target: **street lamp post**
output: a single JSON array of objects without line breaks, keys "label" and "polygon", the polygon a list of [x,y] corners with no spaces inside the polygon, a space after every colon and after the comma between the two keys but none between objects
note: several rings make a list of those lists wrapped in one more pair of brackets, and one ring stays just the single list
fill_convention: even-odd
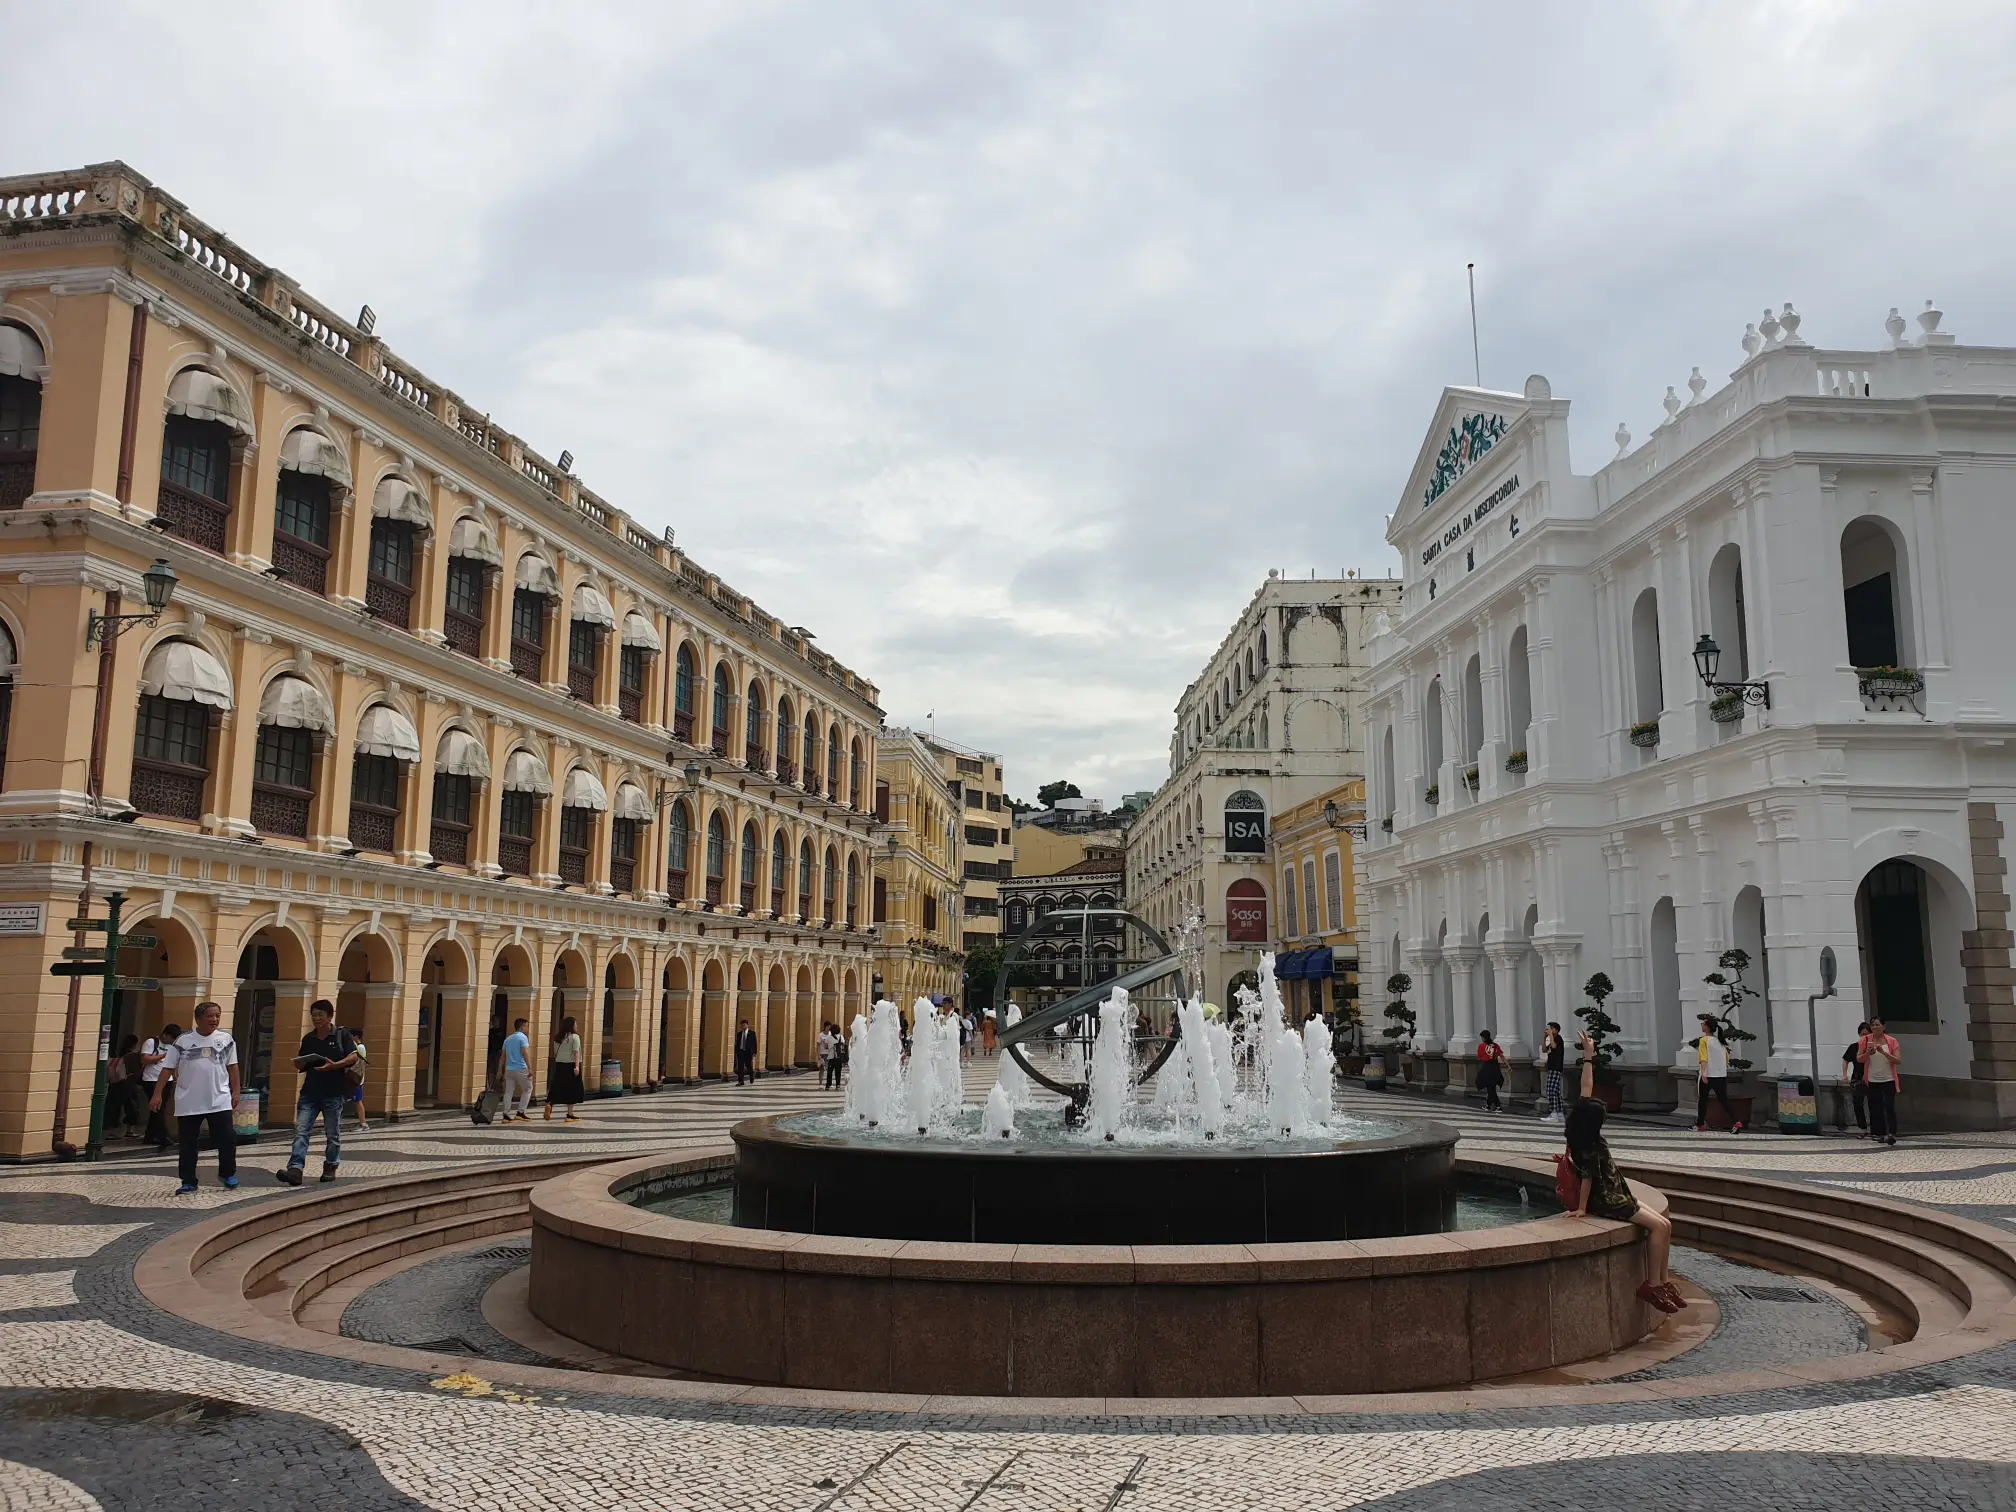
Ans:
[{"label": "street lamp post", "polygon": [[[178,579],[168,561],[158,558],[142,576],[147,613],[121,614],[122,594],[116,589],[106,590],[104,613],[88,612],[85,645],[99,650],[91,744],[87,767],[87,790],[93,818],[100,817],[109,694],[113,683],[117,636],[130,624],[154,625],[172,598]],[[60,1158],[72,1159],[80,1152],[67,1138],[67,1116],[81,1009],[81,975],[71,975],[52,1131],[52,1152]],[[104,1054],[96,1056],[89,1155],[97,1155],[106,1088]],[[78,919],[88,919],[92,897],[93,840],[87,838],[82,849]],[[108,985],[101,1000],[100,1051],[104,1051],[114,994]],[[80,929],[73,934],[73,946],[82,951],[89,935]],[[107,977],[116,974],[116,961],[106,961]]]}]

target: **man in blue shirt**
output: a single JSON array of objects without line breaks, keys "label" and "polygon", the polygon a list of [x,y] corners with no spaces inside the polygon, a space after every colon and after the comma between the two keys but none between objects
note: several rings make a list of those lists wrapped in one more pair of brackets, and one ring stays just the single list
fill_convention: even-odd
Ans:
[{"label": "man in blue shirt", "polygon": [[504,1090],[504,1103],[500,1122],[527,1121],[532,1095],[532,1082],[529,1061],[529,1039],[525,1032],[526,1019],[520,1018],[513,1023],[513,1033],[506,1038],[501,1048],[498,1067]]},{"label": "man in blue shirt", "polygon": [[333,1004],[327,1000],[316,1000],[310,1007],[311,1031],[303,1037],[294,1065],[305,1073],[298,1099],[294,1140],[287,1167],[275,1174],[284,1185],[301,1186],[311,1133],[319,1115],[326,1140],[321,1182],[334,1181],[340,1161],[341,1114],[349,1089],[348,1069],[357,1062],[357,1046],[349,1031],[336,1025]]}]

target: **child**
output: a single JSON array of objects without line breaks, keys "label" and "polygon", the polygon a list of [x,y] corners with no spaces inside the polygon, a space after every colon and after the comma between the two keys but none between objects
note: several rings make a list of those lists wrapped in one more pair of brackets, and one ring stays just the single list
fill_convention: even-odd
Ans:
[{"label": "child", "polygon": [[1479,1063],[1476,1084],[1486,1092],[1486,1112],[1503,1113],[1499,1090],[1504,1080],[1504,1051],[1495,1041],[1491,1030],[1484,1029],[1479,1031],[1479,1041],[1476,1052]]},{"label": "child", "polygon": [[1668,1268],[1672,1228],[1666,1216],[1639,1205],[1618,1169],[1602,1135],[1606,1111],[1599,1101],[1584,1095],[1567,1115],[1564,1131],[1568,1156],[1582,1182],[1576,1216],[1591,1216],[1634,1223],[1649,1233],[1650,1277],[1638,1286],[1637,1297],[1668,1315],[1680,1311],[1686,1306],[1671,1283]]}]

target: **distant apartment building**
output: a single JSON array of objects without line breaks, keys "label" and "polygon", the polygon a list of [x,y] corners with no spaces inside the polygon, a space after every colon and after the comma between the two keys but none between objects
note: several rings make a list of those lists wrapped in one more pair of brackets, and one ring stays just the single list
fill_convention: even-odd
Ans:
[{"label": "distant apartment building", "polygon": [[971,750],[931,735],[923,743],[935,755],[959,810],[965,852],[960,879],[961,952],[998,945],[1000,939],[1001,881],[1013,874],[1015,854],[1013,819],[1004,791],[1004,769],[999,755]]},{"label": "distant apartment building", "polygon": [[887,727],[879,733],[874,812],[883,827],[876,850],[870,915],[881,935],[876,957],[881,993],[907,1010],[920,997],[958,997],[965,953],[961,942],[961,878],[966,847],[963,802],[942,770],[939,753],[914,731]]}]

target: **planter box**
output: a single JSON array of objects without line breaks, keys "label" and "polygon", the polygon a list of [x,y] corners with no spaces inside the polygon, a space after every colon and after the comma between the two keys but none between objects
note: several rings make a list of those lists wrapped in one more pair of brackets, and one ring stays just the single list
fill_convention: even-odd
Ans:
[{"label": "planter box", "polygon": [[1740,698],[1725,700],[1716,700],[1709,704],[1710,719],[1719,724],[1731,724],[1740,722],[1744,715],[1744,704]]},{"label": "planter box", "polygon": [[1648,749],[1656,747],[1660,740],[1660,733],[1657,727],[1649,730],[1633,731],[1629,733],[1628,738],[1631,744],[1642,749]]}]

